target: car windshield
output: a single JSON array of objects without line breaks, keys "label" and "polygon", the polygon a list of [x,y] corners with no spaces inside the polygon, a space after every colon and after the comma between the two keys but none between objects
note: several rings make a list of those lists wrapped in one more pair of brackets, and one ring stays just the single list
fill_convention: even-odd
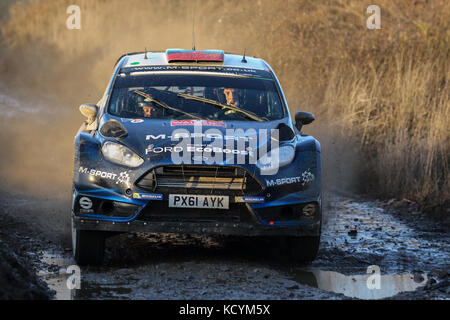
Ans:
[{"label": "car windshield", "polygon": [[261,121],[270,121],[283,118],[285,114],[274,80],[270,76],[266,78],[234,75],[204,73],[200,72],[185,74],[146,73],[146,72],[134,74],[119,74],[115,82],[108,109],[109,113],[116,116],[126,118],[161,119],[200,119],[223,120]]}]

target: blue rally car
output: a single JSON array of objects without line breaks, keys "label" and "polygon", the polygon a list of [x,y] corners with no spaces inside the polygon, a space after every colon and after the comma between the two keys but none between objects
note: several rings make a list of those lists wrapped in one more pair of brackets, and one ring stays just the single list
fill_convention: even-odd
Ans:
[{"label": "blue rally car", "polygon": [[294,260],[309,261],[315,259],[319,245],[322,217],[321,192],[321,150],[318,141],[302,132],[302,126],[311,123],[315,118],[311,113],[298,111],[292,120],[281,86],[270,66],[262,59],[225,53],[218,50],[197,51],[193,50],[170,49],[165,52],[147,52],[126,54],[119,59],[102,99],[96,104],[82,104],[79,111],[87,118],[75,136],[75,152],[72,213],[72,239],[74,256],[78,264],[101,264],[104,254],[105,238],[118,233],[131,232],[169,233],[259,237],[272,237]]}]

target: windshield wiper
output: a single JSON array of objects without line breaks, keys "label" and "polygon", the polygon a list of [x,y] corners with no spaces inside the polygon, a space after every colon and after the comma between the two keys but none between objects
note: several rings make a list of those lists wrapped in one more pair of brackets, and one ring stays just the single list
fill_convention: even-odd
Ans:
[{"label": "windshield wiper", "polygon": [[179,93],[177,96],[186,99],[207,103],[222,109],[229,109],[244,115],[256,121],[262,122],[267,120],[260,117],[249,111],[246,111],[236,107],[223,104],[217,101],[209,99],[188,94]]},{"label": "windshield wiper", "polygon": [[169,110],[175,111],[196,119],[200,120],[201,118],[197,116],[179,109],[172,107],[159,100],[155,99],[143,92],[138,90],[134,90],[133,92],[138,95],[145,98],[146,101],[149,101],[154,103],[157,105]]}]

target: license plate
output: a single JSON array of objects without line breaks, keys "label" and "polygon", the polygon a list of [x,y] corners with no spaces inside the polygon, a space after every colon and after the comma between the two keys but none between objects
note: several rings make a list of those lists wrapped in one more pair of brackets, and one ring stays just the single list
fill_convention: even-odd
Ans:
[{"label": "license plate", "polygon": [[169,207],[182,208],[198,208],[221,209],[229,209],[229,196],[217,196],[195,195],[169,194]]}]

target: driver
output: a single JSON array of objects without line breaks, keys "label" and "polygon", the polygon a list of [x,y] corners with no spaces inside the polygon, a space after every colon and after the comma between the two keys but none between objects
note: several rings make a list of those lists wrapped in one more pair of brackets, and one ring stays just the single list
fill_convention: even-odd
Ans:
[{"label": "driver", "polygon": [[151,102],[145,101],[141,102],[139,102],[139,107],[141,107],[143,109],[144,117],[149,118],[153,118],[157,117],[158,113],[158,109],[153,106]]},{"label": "driver", "polygon": [[236,107],[239,106],[239,102],[237,98],[237,93],[235,89],[233,88],[224,88],[223,92],[225,96],[226,100],[226,102],[228,105]]}]

